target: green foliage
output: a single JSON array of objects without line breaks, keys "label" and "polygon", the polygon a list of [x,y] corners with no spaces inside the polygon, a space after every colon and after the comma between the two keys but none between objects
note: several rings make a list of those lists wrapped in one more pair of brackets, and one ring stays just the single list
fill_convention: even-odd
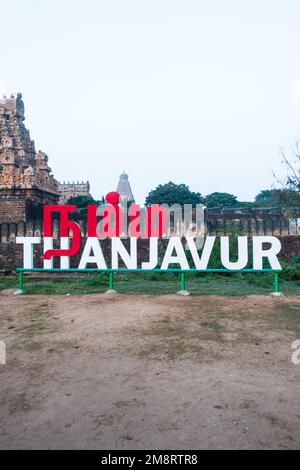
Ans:
[{"label": "green foliage", "polygon": [[293,190],[283,189],[272,189],[270,190],[263,190],[255,197],[255,201],[254,205],[257,206],[283,206],[287,206],[300,204],[300,196],[299,192]]},{"label": "green foliage", "polygon": [[214,192],[206,197],[206,203],[207,207],[216,207],[220,208],[236,206],[237,204],[237,197],[231,194],[227,193],[218,192]]},{"label": "green foliage", "polygon": [[154,190],[150,191],[150,192],[146,198],[145,205],[149,206],[152,204],[169,204],[167,205],[178,204],[182,205],[185,204],[200,204],[204,202],[204,200],[200,193],[196,192],[192,192],[187,185],[183,184],[177,184],[170,182],[165,184],[157,186]]},{"label": "green foliage", "polygon": [[283,270],[281,274],[282,279],[284,279],[288,281],[300,281],[300,254],[296,254],[290,261],[290,262],[285,261],[281,262]]},{"label": "green foliage", "polygon": [[280,205],[289,206],[300,205],[300,193],[299,191],[291,190],[282,190],[280,196]]},{"label": "green foliage", "polygon": [[275,206],[279,205],[280,195],[280,190],[276,189],[270,189],[272,190],[266,189],[268,190],[262,190],[256,195],[255,200],[255,205],[260,206]]},{"label": "green foliage", "polygon": [[248,201],[237,201],[236,206],[236,207],[241,208],[247,207],[248,208],[252,208],[254,206],[254,202]]},{"label": "green foliage", "polygon": [[76,196],[69,199],[66,204],[75,205],[80,209],[85,208],[89,205],[92,204],[100,205],[104,203],[104,199],[103,196],[101,201],[96,200],[90,195],[88,196]]}]

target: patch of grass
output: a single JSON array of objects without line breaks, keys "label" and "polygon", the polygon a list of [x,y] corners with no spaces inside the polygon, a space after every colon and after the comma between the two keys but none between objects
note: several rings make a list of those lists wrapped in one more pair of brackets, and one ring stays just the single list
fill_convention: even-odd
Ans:
[{"label": "patch of grass", "polygon": [[260,300],[256,302],[251,300],[240,301],[231,298],[229,307],[217,299],[209,299],[204,302],[191,298],[186,307],[179,303],[170,303],[170,312],[148,320],[146,327],[141,328],[138,324],[130,328],[126,334],[137,339],[135,349],[132,353],[142,359],[162,360],[160,359],[192,358],[198,361],[208,361],[218,359],[224,355],[224,351],[228,354],[234,355],[235,348],[244,345],[258,346],[262,343],[266,345],[274,341],[274,337],[285,336],[288,331],[293,331],[298,336],[300,332],[300,305],[295,302],[273,302],[271,298],[263,308]]},{"label": "patch of grass", "polygon": [[201,325],[202,327],[207,328],[207,329],[216,333],[218,333],[222,330],[222,326],[215,320],[208,322],[202,322]]},{"label": "patch of grass", "polygon": [[294,332],[299,335],[300,333],[300,305],[298,304],[291,303],[287,304],[278,306],[274,313],[275,317],[277,320],[280,326],[286,329]]},{"label": "patch of grass", "polygon": [[40,336],[46,333],[48,334],[56,331],[53,326],[49,321],[48,315],[49,313],[49,307],[48,303],[42,303],[35,307],[24,311],[24,316],[23,316],[21,324],[16,327],[15,331],[17,335],[15,341],[14,347],[30,352],[38,350],[42,348],[42,341],[40,341]]},{"label": "patch of grass", "polygon": [[[134,335],[142,340],[139,347],[138,345],[134,353],[141,359],[145,358],[154,359],[164,357],[169,360],[173,360],[184,355],[193,355],[199,359],[203,355],[208,343],[216,341],[223,342],[222,334],[225,330],[223,326],[216,320],[212,318],[205,322],[199,322],[201,313],[199,315],[199,307],[185,312],[182,316],[175,313],[166,314],[154,320],[151,320],[147,327],[143,329],[138,328],[134,331]],[[211,358],[216,358],[218,354],[217,350],[213,350],[210,355]],[[132,328],[127,332],[131,337],[133,332]]]},{"label": "patch of grass", "polygon": [[6,289],[17,288],[18,283],[17,278],[16,276],[12,277],[2,276],[0,278],[0,291]]},{"label": "patch of grass", "polygon": [[42,346],[41,342],[35,341],[30,341],[28,342],[24,342],[23,345],[23,349],[28,352],[32,352],[40,350]]}]

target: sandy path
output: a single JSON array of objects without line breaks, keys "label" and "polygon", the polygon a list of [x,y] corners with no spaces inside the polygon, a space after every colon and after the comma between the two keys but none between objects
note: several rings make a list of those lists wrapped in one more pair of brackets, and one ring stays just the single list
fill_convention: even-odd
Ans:
[{"label": "sandy path", "polygon": [[261,296],[244,298],[228,297],[125,296],[109,297],[105,295],[69,296],[13,296],[5,293],[0,296],[0,339],[5,340],[7,347],[7,364],[0,367],[0,448],[6,448],[179,449],[212,448],[300,448],[300,367],[291,363],[291,342],[300,338],[299,326],[300,298],[276,299]]}]

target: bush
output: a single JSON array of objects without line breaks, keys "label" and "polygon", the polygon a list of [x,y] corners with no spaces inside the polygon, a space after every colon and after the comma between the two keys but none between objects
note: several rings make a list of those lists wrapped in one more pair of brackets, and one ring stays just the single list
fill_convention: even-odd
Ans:
[{"label": "bush", "polygon": [[299,281],[300,279],[300,263],[298,263],[292,264],[294,263],[281,262],[283,270],[280,276],[283,279],[288,281],[292,280],[293,281]]}]

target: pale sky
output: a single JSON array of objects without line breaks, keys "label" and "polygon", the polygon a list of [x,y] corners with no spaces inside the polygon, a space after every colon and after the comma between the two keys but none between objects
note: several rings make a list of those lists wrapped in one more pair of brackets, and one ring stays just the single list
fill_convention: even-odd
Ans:
[{"label": "pale sky", "polygon": [[242,200],[251,199],[262,189],[270,188],[273,183],[272,170],[280,171],[279,147],[287,147],[300,137],[300,27],[300,0],[135,0],[25,0],[0,0],[1,41],[0,46],[0,93],[22,92],[26,111],[26,124],[37,147],[47,153],[55,176],[58,180],[90,180],[92,195],[97,198],[116,188],[119,175],[124,169],[128,174],[136,200],[142,204],[148,192],[159,184],[170,181],[188,184],[193,191],[198,191],[205,195],[215,191],[225,191],[235,194]]}]

